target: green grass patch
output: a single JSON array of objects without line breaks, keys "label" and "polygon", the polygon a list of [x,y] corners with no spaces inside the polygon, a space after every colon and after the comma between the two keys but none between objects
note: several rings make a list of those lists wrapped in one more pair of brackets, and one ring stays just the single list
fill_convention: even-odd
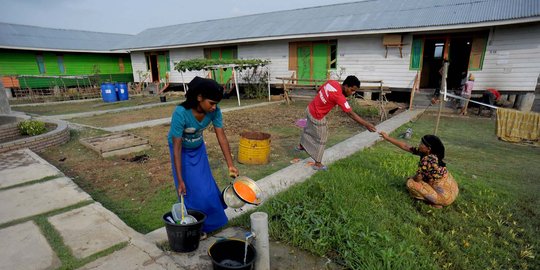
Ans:
[{"label": "green grass patch", "polygon": [[58,175],[49,176],[41,178],[42,179],[33,180],[26,182],[10,186],[0,188],[0,191],[16,188],[24,186],[26,186],[38,183],[46,182],[46,181],[62,177],[64,176],[61,174],[56,174]]},{"label": "green grass patch", "polygon": [[[373,147],[331,165],[329,172],[319,172],[304,183],[297,185],[268,201],[257,210],[269,213],[271,237],[304,249],[321,256],[327,256],[349,268],[356,269],[539,269],[538,250],[540,239],[538,232],[540,225],[539,172],[540,148],[512,144],[496,140],[494,121],[483,119],[443,118],[438,132],[446,147],[448,168],[460,185],[460,193],[455,203],[443,209],[434,209],[409,197],[405,187],[405,178],[415,172],[418,157],[409,154],[385,142],[379,143]],[[425,116],[413,126],[414,132],[410,145],[417,145],[422,135],[433,132],[435,117]],[[234,224],[249,226],[249,215],[237,219]],[[395,132],[394,137],[412,125],[408,123]]]},{"label": "green grass patch", "polygon": [[69,247],[64,244],[61,236],[59,232],[50,224],[45,216],[41,216],[34,220],[39,227],[54,251],[57,255],[61,262],[61,266],[58,268],[59,270],[68,269],[75,269],[80,267],[86,264],[99,258],[110,254],[127,246],[128,242],[122,242],[104,250],[92,255],[82,259],[79,259],[73,256],[72,252]]},{"label": "green grass patch", "polygon": [[37,219],[42,217],[46,217],[55,215],[75,209],[94,203],[94,201],[90,200],[86,201],[80,202],[79,203],[62,208],[54,210],[44,213],[19,219],[11,221],[6,223],[0,224],[0,229],[1,229],[17,224],[25,222],[31,220]]}]

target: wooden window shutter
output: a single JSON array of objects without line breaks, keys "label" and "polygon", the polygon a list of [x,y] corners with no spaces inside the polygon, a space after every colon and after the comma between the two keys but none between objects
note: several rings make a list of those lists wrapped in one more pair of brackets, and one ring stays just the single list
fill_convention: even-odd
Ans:
[{"label": "wooden window shutter", "polygon": [[470,58],[469,63],[469,70],[480,70],[482,69],[485,52],[487,43],[487,36],[482,36],[484,37],[474,37],[472,42]]},{"label": "wooden window shutter", "polygon": [[211,49],[209,48],[204,48],[203,53],[204,51],[204,57],[205,59],[209,59],[213,58],[211,56]]},{"label": "wooden window shutter", "polygon": [[409,70],[420,70],[422,65],[423,53],[423,44],[424,46],[423,38],[418,37],[414,37],[413,40],[411,48],[410,66]]},{"label": "wooden window shutter", "polygon": [[293,42],[290,42],[289,45],[289,70],[297,70],[298,67],[297,66],[298,63],[297,58],[297,43]]},{"label": "wooden window shutter", "polygon": [[122,57],[119,57],[119,72],[123,72],[121,73],[125,72],[125,68],[124,64],[123,59]]}]

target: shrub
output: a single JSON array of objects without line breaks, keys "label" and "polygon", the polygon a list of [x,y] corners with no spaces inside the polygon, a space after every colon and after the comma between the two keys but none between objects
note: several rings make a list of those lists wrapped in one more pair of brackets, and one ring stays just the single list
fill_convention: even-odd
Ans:
[{"label": "shrub", "polygon": [[18,124],[18,128],[21,135],[28,135],[33,136],[41,134],[45,132],[46,130],[45,123],[40,121],[34,120],[26,120],[24,121],[23,121]]}]

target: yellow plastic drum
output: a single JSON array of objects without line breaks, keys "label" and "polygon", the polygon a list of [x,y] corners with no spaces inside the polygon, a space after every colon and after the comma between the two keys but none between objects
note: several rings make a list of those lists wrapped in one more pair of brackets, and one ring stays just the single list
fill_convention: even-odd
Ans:
[{"label": "yellow plastic drum", "polygon": [[239,143],[238,158],[238,162],[245,164],[265,164],[269,162],[270,150],[270,134],[265,133],[261,132],[244,132],[240,134],[241,137]]}]

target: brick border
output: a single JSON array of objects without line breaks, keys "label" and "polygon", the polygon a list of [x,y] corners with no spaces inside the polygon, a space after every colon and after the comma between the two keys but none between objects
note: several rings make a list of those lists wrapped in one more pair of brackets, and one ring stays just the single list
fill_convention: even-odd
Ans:
[{"label": "brick border", "polygon": [[[43,152],[46,148],[59,145],[67,142],[70,138],[70,133],[68,125],[65,121],[41,118],[37,120],[56,125],[55,129],[46,133],[35,136],[20,139],[0,144],[0,153],[3,153],[11,151],[20,149],[27,148],[35,152]],[[4,128],[8,129],[7,133],[12,132],[13,126],[18,131],[17,127],[17,123],[13,123],[3,127]],[[19,118],[25,118],[27,117],[14,116],[12,117]]]}]

